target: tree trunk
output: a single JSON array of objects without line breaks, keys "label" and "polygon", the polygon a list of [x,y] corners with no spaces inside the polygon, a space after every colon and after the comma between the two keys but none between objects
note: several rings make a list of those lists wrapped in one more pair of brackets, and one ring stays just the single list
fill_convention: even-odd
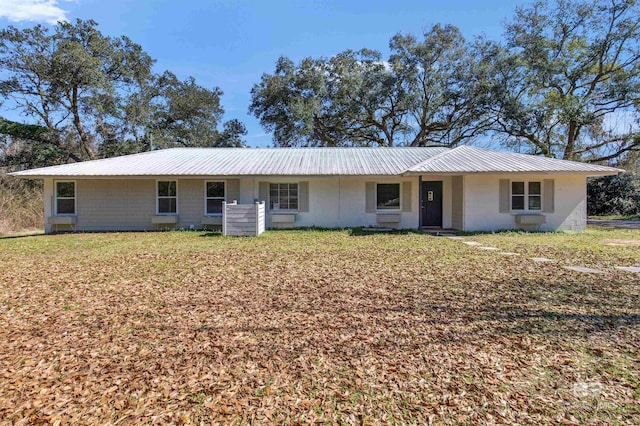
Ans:
[{"label": "tree trunk", "polygon": [[76,86],[72,90],[71,109],[72,107],[73,121],[74,125],[80,137],[81,141],[81,149],[86,153],[88,157],[92,160],[96,158],[89,136],[84,129],[80,119],[78,108],[78,90]]},{"label": "tree trunk", "polygon": [[574,120],[570,120],[568,125],[567,138],[567,142],[563,156],[563,159],[568,160],[574,160],[575,152],[575,143],[579,132],[579,128]]}]

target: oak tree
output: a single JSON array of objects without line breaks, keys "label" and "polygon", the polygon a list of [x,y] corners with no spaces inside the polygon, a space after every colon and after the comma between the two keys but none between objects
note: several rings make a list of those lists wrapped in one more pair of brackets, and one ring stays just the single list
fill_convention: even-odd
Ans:
[{"label": "oak tree", "polygon": [[10,27],[0,31],[0,94],[4,102],[3,108],[13,108],[23,115],[28,123],[44,127],[48,130],[45,142],[55,149],[67,152],[67,158],[78,160],[117,155],[170,146],[214,146],[223,145],[242,146],[243,129],[234,122],[222,131],[218,130],[224,111],[220,103],[222,91],[216,87],[209,89],[197,84],[192,77],[182,81],[169,71],[158,75],[153,73],[154,60],[138,45],[125,36],[111,37],[102,34],[93,20],[77,20],[72,23],[62,22],[51,28],[39,25],[32,28],[21,29]]},{"label": "oak tree", "polygon": [[346,145],[365,146],[423,145],[455,146],[470,140],[486,131],[489,123],[484,104],[487,100],[489,70],[486,55],[491,45],[480,40],[469,44],[456,27],[436,25],[425,33],[422,41],[411,35],[396,35],[390,42],[391,56],[385,61],[380,52],[368,49],[342,52],[330,58],[307,58],[297,64],[285,57],[279,58],[274,74],[263,74],[260,82],[253,86],[250,110],[260,121],[263,127],[274,134],[274,144],[281,146],[303,145],[342,146]]},{"label": "oak tree", "polygon": [[492,112],[495,118],[495,130],[507,136],[506,141],[509,146],[524,145],[530,153],[567,159],[598,162],[625,157],[629,153],[640,149],[640,136],[638,132],[640,99],[640,10],[636,0],[604,0],[582,1],[557,0],[552,2],[539,1],[529,6],[517,8],[515,16],[506,28],[507,45],[495,61]]}]

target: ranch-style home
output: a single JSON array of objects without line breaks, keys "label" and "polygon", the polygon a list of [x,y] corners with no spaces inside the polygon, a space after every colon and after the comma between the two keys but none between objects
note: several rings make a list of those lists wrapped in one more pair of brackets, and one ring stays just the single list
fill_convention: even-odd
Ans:
[{"label": "ranch-style home", "polygon": [[176,148],[105,159],[27,170],[13,173],[17,178],[44,179],[45,232],[73,229],[84,231],[152,230],[161,228],[202,229],[225,225],[227,208],[244,206],[259,227],[341,227],[441,228],[468,231],[513,229],[550,230],[584,230],[586,226],[586,177],[619,174],[618,168],[462,146],[454,149],[431,147],[352,148]]}]

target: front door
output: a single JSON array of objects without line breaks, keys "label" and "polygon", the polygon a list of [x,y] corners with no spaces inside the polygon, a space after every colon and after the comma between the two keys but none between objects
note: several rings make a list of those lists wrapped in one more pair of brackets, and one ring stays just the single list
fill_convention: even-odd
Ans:
[{"label": "front door", "polygon": [[422,201],[421,205],[422,209],[422,226],[442,227],[442,181],[422,181]]}]

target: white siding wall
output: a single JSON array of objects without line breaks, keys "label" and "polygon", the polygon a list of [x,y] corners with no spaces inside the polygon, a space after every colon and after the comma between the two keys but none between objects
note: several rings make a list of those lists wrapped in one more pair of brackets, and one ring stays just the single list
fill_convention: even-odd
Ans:
[{"label": "white siding wall", "polygon": [[539,213],[546,216],[546,223],[540,226],[540,230],[571,230],[580,231],[586,229],[586,177],[577,175],[465,175],[464,180],[464,231],[514,229],[516,225],[514,216],[515,212],[507,213],[499,213],[499,179],[507,179],[521,181],[542,181],[546,179],[555,179],[555,209],[553,213]]},{"label": "white siding wall", "polygon": [[387,183],[394,183],[411,182],[412,200],[412,212],[398,212],[401,216],[401,222],[391,226],[398,228],[418,228],[418,178],[399,178],[395,179],[370,177],[314,178],[302,177],[304,178],[267,178],[255,179],[253,189],[255,194],[259,194],[259,182],[280,183],[294,183],[302,181],[309,181],[309,211],[297,213],[295,223],[280,224],[271,223],[271,212],[267,201],[267,227],[309,227],[313,226],[322,227],[341,227],[373,226],[378,225],[376,213],[367,213],[365,204],[366,194],[365,188],[366,182]]},{"label": "white siding wall", "polygon": [[[240,204],[253,204],[259,197],[259,182],[309,182],[309,212],[298,212],[295,223],[271,225],[271,212],[266,204],[267,215],[266,226],[291,227],[349,227],[378,225],[376,213],[366,213],[366,182],[391,183],[411,182],[412,208],[410,212],[400,212],[400,222],[392,226],[399,228],[417,228],[419,223],[419,181],[417,177],[395,178],[353,177],[315,178],[304,177],[300,178],[240,178]],[[515,229],[515,222],[513,213],[499,213],[499,179],[538,180],[555,179],[555,213],[544,213],[547,221],[540,229],[545,230],[565,229],[582,230],[586,228],[586,180],[584,176],[568,175],[520,175],[516,177],[503,175],[465,175],[463,179],[462,215],[456,214],[456,218],[463,218],[465,231]],[[77,231],[119,230],[151,230],[155,228],[150,219],[156,214],[156,179],[77,179]],[[204,179],[178,179],[178,228],[202,228],[201,221],[204,211]],[[452,208],[454,204],[452,197],[452,177],[424,176],[422,180],[443,180],[443,227],[452,227]],[[53,179],[44,179],[45,218],[52,215]],[[46,231],[51,232],[51,226],[46,224]]]},{"label": "white siding wall", "polygon": [[204,180],[194,179],[180,179],[178,182],[178,228],[191,229],[200,229],[202,217],[204,216],[204,199],[205,185]]},{"label": "white siding wall", "polygon": [[[411,202],[412,210],[409,212],[400,212],[401,217],[401,221],[392,227],[399,228],[418,228],[419,224],[419,185],[417,176],[408,178],[395,179],[383,178],[355,178],[357,179],[345,178],[341,179],[341,186],[345,189],[341,192],[340,199],[340,227],[367,226],[373,226],[377,225],[377,213],[365,213],[365,188],[366,182],[387,183],[394,183],[411,182]],[[404,204],[404,199],[400,201]]]}]

